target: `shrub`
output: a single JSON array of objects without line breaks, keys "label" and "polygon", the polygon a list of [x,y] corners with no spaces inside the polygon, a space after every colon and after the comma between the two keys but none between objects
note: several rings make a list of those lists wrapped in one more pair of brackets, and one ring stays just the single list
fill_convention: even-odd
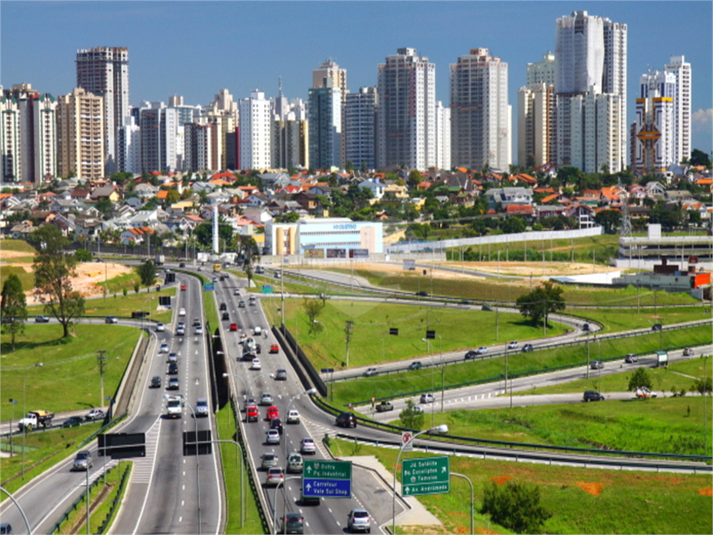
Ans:
[{"label": "shrub", "polygon": [[490,515],[492,521],[504,527],[519,533],[538,533],[542,531],[544,522],[552,516],[540,503],[539,487],[515,481],[508,481],[505,485],[499,486],[492,481],[484,488],[483,502],[481,513]]}]

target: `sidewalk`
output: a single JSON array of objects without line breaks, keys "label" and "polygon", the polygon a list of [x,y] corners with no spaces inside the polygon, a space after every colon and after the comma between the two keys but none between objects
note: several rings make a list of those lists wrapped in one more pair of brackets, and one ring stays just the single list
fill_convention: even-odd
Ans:
[{"label": "sidewalk", "polygon": [[[441,521],[427,510],[415,497],[401,497],[401,484],[397,479],[396,484],[396,489],[401,501],[406,503],[408,509],[397,517],[396,524],[401,526],[408,525],[442,525]],[[393,473],[388,471],[380,461],[373,455],[365,456],[339,457],[339,460],[352,461],[353,464],[374,471],[385,483],[390,489],[393,483]],[[389,520],[388,524],[390,527],[391,523]]]}]

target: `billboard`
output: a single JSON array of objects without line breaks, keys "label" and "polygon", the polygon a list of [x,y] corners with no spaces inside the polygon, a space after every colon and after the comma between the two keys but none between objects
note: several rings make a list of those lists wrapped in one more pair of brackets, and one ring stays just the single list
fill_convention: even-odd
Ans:
[{"label": "billboard", "polygon": [[322,249],[311,248],[309,249],[305,249],[304,252],[304,257],[306,258],[319,259],[323,259],[324,257],[324,250]]},{"label": "billboard", "polygon": [[327,258],[346,258],[346,249],[328,249],[327,248],[326,253]]},{"label": "billboard", "polygon": [[349,257],[352,258],[368,258],[369,256],[369,250],[367,249],[351,249],[349,252]]}]

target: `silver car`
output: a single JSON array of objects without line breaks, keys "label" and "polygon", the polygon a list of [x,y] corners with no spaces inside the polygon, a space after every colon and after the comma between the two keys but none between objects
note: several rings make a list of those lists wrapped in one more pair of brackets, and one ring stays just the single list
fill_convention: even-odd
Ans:
[{"label": "silver car", "polygon": [[287,462],[287,473],[301,473],[303,469],[303,458],[301,454],[296,452],[292,452],[288,457]]},{"label": "silver car", "polygon": [[262,455],[262,459],[261,466],[264,470],[268,470],[269,468],[277,466],[278,460],[277,455],[273,453],[266,453]]},{"label": "silver car", "polygon": [[369,513],[364,509],[353,509],[348,516],[347,526],[350,532],[359,531],[364,531],[370,534],[370,529],[371,519]]},{"label": "silver car", "polygon": [[265,443],[269,445],[270,444],[280,444],[280,435],[278,430],[276,429],[270,429],[266,432],[266,436]]},{"label": "silver car", "polygon": [[207,417],[209,414],[209,409],[207,401],[204,397],[197,399],[195,408],[196,416],[203,416]]},{"label": "silver car", "polygon": [[91,452],[87,450],[82,451],[78,452],[73,463],[72,470],[81,470],[85,471],[90,469],[93,465],[92,456]]}]

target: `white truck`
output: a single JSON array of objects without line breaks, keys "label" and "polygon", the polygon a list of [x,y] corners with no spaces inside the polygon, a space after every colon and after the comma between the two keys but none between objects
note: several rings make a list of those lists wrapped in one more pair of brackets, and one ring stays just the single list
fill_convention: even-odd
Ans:
[{"label": "white truck", "polygon": [[155,265],[157,266],[161,266],[164,264],[165,260],[165,255],[156,255],[155,260]]},{"label": "white truck", "polygon": [[25,429],[30,430],[38,428],[39,426],[46,427],[51,426],[54,413],[42,410],[35,411],[31,411],[23,418],[19,420],[18,425],[20,431]]},{"label": "white truck", "polygon": [[668,353],[665,351],[656,351],[657,359],[657,367],[667,367],[668,365]]}]

